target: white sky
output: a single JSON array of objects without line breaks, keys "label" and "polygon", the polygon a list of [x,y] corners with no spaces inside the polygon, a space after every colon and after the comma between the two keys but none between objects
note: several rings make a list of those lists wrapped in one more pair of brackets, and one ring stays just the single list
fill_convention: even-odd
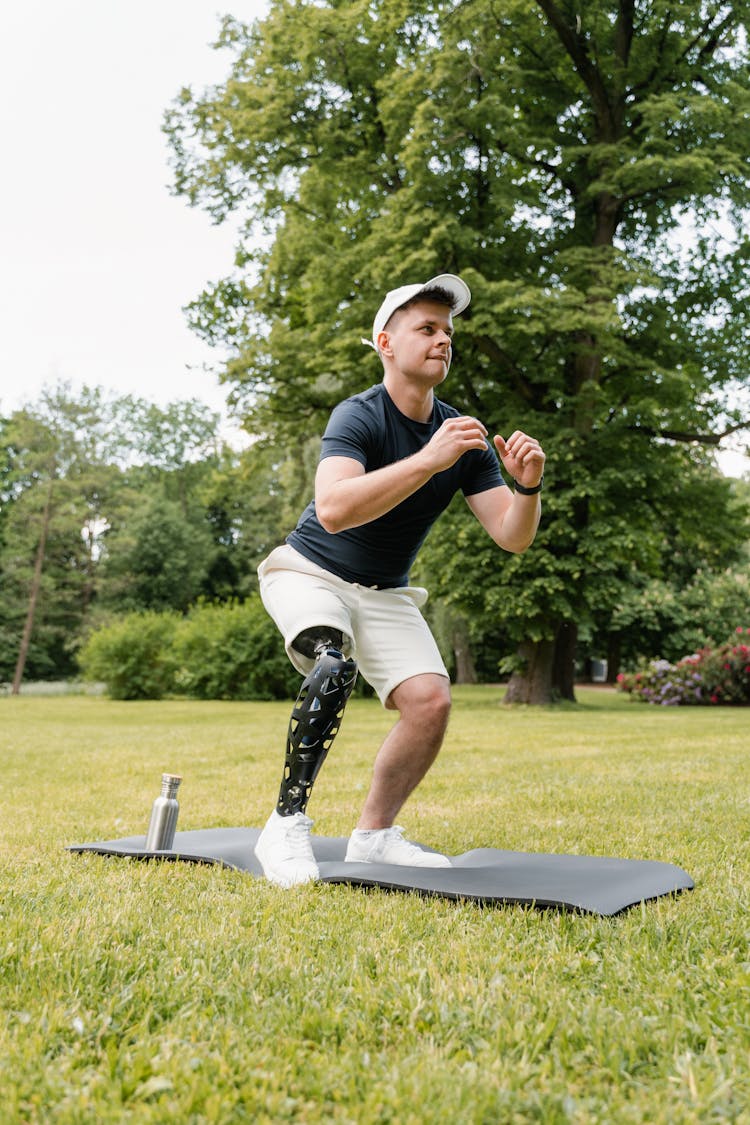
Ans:
[{"label": "white sky", "polygon": [[[248,21],[263,13],[266,0],[229,0],[224,9],[207,0],[18,0],[5,6],[0,21],[0,127],[4,152],[0,189],[0,408],[4,413],[36,397],[43,386],[67,378],[74,387],[100,385],[116,393],[133,393],[159,403],[195,397],[218,411],[224,408],[226,393],[204,365],[217,366],[217,357],[188,330],[182,309],[209,282],[231,270],[234,237],[230,225],[212,226],[208,216],[169,194],[168,148],[161,130],[162,115],[184,84],[199,89],[227,76],[230,55],[212,49],[222,10]],[[722,455],[723,471],[739,474],[750,469],[750,461],[735,452]]]},{"label": "white sky", "polygon": [[[0,191],[0,405],[4,412],[34,398],[44,385],[68,378],[74,386],[98,384],[118,393],[130,392],[160,403],[195,397],[217,410],[223,408],[226,393],[201,365],[217,363],[215,355],[188,329],[182,309],[205,285],[231,271],[234,233],[169,193],[168,147],[161,129],[163,113],[185,84],[198,88],[226,77],[231,55],[210,48],[218,34],[222,9],[210,0],[22,0],[4,6],[0,27],[0,125],[4,155]],[[232,14],[248,20],[263,13],[263,0],[232,0]]]}]

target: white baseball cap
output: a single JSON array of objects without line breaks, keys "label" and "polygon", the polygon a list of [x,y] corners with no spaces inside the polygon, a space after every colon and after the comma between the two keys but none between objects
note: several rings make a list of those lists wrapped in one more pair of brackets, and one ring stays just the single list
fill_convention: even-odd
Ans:
[{"label": "white baseball cap", "polygon": [[452,274],[440,274],[423,283],[404,285],[388,292],[376,314],[373,324],[372,339],[362,338],[362,343],[377,350],[377,338],[395,311],[407,302],[426,290],[436,287],[444,289],[452,296],[451,309],[453,314],[458,315],[468,307],[471,297],[470,289],[461,278]]}]

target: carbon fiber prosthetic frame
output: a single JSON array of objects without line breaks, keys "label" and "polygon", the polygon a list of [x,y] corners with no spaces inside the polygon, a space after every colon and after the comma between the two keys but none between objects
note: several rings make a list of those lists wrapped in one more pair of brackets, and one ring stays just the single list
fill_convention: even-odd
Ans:
[{"label": "carbon fiber prosthetic frame", "polygon": [[327,647],[319,652],[315,666],[304,681],[293,709],[288,731],[284,772],[276,811],[282,816],[290,816],[298,812],[304,813],[316,778],[340,727],[345,706],[356,680],[357,665],[354,660],[345,658],[337,648]]}]

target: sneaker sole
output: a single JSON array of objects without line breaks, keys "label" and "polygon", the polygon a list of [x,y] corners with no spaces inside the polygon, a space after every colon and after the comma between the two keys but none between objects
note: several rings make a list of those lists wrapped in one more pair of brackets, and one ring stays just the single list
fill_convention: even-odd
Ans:
[{"label": "sneaker sole", "polygon": [[396,860],[390,860],[379,858],[362,858],[346,855],[344,862],[382,864],[392,866],[419,868],[430,868],[435,869],[440,868],[444,869],[452,866],[451,862],[446,857],[442,857],[441,862],[400,862]]}]

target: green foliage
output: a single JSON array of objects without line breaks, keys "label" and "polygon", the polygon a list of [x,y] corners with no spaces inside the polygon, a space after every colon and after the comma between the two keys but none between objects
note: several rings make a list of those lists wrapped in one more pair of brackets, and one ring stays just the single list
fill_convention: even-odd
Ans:
[{"label": "green foliage", "polygon": [[115,620],[91,634],[79,653],[79,665],[84,676],[89,679],[104,682],[111,698],[119,700],[160,699],[173,689],[176,669],[173,651],[173,644],[179,618],[174,614],[138,611]]},{"label": "green foliage", "polygon": [[[218,456],[220,445],[218,434],[220,416],[198,400],[174,401],[163,407],[133,396],[124,396],[117,404],[117,420],[120,426],[121,439],[131,451],[131,456],[136,463],[140,463],[153,475],[164,473],[173,478],[189,477],[192,468],[213,457]],[[184,497],[186,489],[180,489],[180,494]]]},{"label": "green foliage", "polygon": [[[749,104],[741,11],[704,17],[697,3],[674,12],[662,1],[641,12],[600,1],[571,21],[560,6],[516,0],[500,13],[484,1],[449,7],[380,2],[274,4],[253,28],[227,18],[219,44],[235,54],[227,82],[200,95],[186,89],[165,123],[173,148],[176,189],[220,219],[236,210],[248,219],[235,278],[210,289],[195,308],[196,328],[234,348],[227,373],[250,411],[275,426],[304,431],[343,391],[360,390],[377,368],[358,346],[385,287],[444,268],[458,268],[473,283],[475,298],[459,344],[462,363],[450,380],[454,395],[491,419],[531,411],[585,435],[606,425],[612,438],[632,429],[647,447],[658,427],[719,417],[723,403],[698,399],[702,379],[719,385],[742,376],[741,324],[747,325],[740,246],[721,240],[711,245],[706,224],[722,198],[743,205],[749,197],[744,167],[750,136],[741,108]],[[687,217],[698,220],[700,252],[687,255],[673,236]],[[695,350],[731,339],[733,345],[702,374]],[[730,326],[713,316],[729,300],[740,319]]]},{"label": "green foliage", "polygon": [[287,659],[281,637],[256,593],[242,603],[198,604],[183,619],[173,612],[139,611],[115,618],[92,632],[78,655],[83,676],[105,682],[110,697],[124,700],[155,699],[174,692],[198,699],[263,700],[290,698],[297,694],[300,678]]},{"label": "green foliage", "polygon": [[85,390],[76,398],[65,384],[43,392],[36,404],[13,412],[4,429],[7,462],[2,481],[3,533],[0,552],[0,679],[11,677],[17,665],[31,675],[44,678],[72,674],[74,667],[73,645],[85,619],[93,594],[95,528],[102,518],[102,509],[117,487],[118,469],[109,461],[115,443],[102,419],[103,399],[100,391]]},{"label": "green foliage", "polygon": [[599,0],[574,12],[562,3],[513,0],[499,8],[488,0],[453,5],[304,1],[271,4],[266,17],[251,27],[226,19],[219,44],[235,55],[228,81],[200,95],[186,89],[167,120],[178,190],[221,220],[235,210],[244,221],[235,274],[211,286],[191,309],[196,331],[231,348],[226,373],[253,426],[276,435],[318,432],[332,403],[380,378],[376,360],[360,346],[384,289],[448,269],[465,276],[475,296],[456,333],[456,356],[444,396],[504,435],[518,426],[540,437],[549,455],[542,530],[527,559],[503,561],[462,530],[451,573],[458,609],[478,609],[513,641],[543,642],[577,629],[584,640],[600,635],[634,572],[665,579],[670,543],[683,540],[682,580],[699,568],[725,567],[747,533],[732,517],[729,490],[712,467],[710,452],[723,434],[747,422],[746,349],[750,300],[742,211],[750,201],[750,69],[747,65],[746,9],[655,2],[641,8]]},{"label": "green foliage", "polygon": [[7,431],[10,422],[7,418],[0,416],[0,497],[2,501],[0,505],[0,552],[4,542],[4,528],[7,515],[7,500],[10,490],[9,484],[12,471],[12,460]]},{"label": "green foliage", "polygon": [[151,609],[157,611],[163,609],[185,610],[198,596],[212,556],[211,533],[204,518],[188,520],[178,504],[157,494],[148,497],[107,540],[107,554],[103,566],[103,576],[107,583],[102,598],[108,607],[119,610]]},{"label": "green foliage", "polygon": [[[252,587],[257,556],[278,524],[272,510],[281,503],[273,487],[275,464],[261,476],[246,465],[243,482],[238,480],[241,457],[221,446],[218,436],[218,416],[197,402],[174,402],[162,408],[130,396],[110,397],[100,388],[85,388],[75,396],[68,385],[45,390],[36,402],[3,421],[0,447],[0,681],[12,678],[22,644],[28,643],[25,659],[26,674],[34,678],[56,678],[75,674],[75,653],[87,632],[108,613],[172,607],[182,612],[198,597],[231,597]],[[223,489],[216,479],[228,480],[242,501],[237,512],[222,507]],[[257,512],[263,502],[269,509],[261,535]],[[31,619],[30,637],[23,631]]]},{"label": "green foliage", "polygon": [[750,637],[750,628],[737,627],[734,636],[717,647],[705,647],[673,664],[665,660],[651,661],[646,668],[634,673],[618,675],[619,688],[638,701],[663,705],[750,705],[750,643],[746,643]]},{"label": "green foliage", "polygon": [[281,637],[265,610],[258,595],[254,595],[241,604],[236,602],[220,605],[197,605],[180,625],[174,643],[174,659],[179,668],[176,678],[177,689],[192,698],[203,699],[246,700],[281,699],[295,696],[299,686],[299,676],[288,660]]},{"label": "green foliage", "polygon": [[[747,568],[738,567],[721,572],[699,570],[688,584],[681,585],[662,579],[644,580],[637,575],[632,575],[630,581],[622,590],[620,602],[610,619],[608,633],[618,638],[623,668],[631,668],[654,655],[673,662],[703,646],[709,638],[713,644],[728,635],[738,620],[746,620],[750,614],[750,573]],[[606,652],[606,636],[600,650]]]},{"label": "green foliage", "polygon": [[[483,669],[482,679],[495,679],[500,660],[505,671],[520,638],[541,642],[546,634],[545,622],[556,620],[561,607],[578,624],[579,654],[608,655],[615,671],[618,660],[624,668],[657,655],[674,661],[699,647],[707,637],[719,639],[750,611],[750,573],[745,560],[744,505],[733,500],[734,483],[685,465],[683,479],[696,485],[683,492],[677,487],[678,475],[666,471],[647,503],[641,494],[642,480],[636,471],[621,480],[604,468],[597,485],[596,517],[577,538],[571,526],[574,493],[559,494],[554,483],[543,494],[543,519],[533,549],[523,556],[504,555],[488,538],[458,497],[428,538],[415,567],[413,579],[429,587],[434,598],[458,609],[471,621],[472,638],[477,650],[495,654],[493,670]],[[578,538],[578,550],[569,554],[564,568],[558,552]],[[587,601],[577,597],[582,583],[586,583]],[[703,516],[695,520],[696,503]],[[623,553],[613,553],[617,540]]]},{"label": "green foliage", "polygon": [[215,544],[215,554],[202,591],[208,600],[224,600],[234,597],[244,597],[257,588],[256,570],[259,564],[282,540],[309,499],[318,455],[318,441],[309,439],[286,450],[271,442],[255,441],[241,453],[225,457],[214,466],[202,486],[199,495]]},{"label": "green foliage", "polygon": [[65,383],[42,394],[38,402],[2,421],[0,446],[0,681],[12,679],[30,601],[34,599],[34,616],[26,662],[28,675],[47,680],[76,674],[76,652],[88,633],[113,615],[146,611],[175,610],[183,614],[198,600],[227,600],[250,594],[257,587],[256,566],[283,537],[283,528],[292,518],[290,506],[309,490],[317,457],[317,442],[308,441],[288,451],[257,441],[240,453],[221,445],[217,433],[218,417],[196,402],[174,402],[163,408],[132,397],[110,398],[99,388],[85,388],[76,396]]}]

